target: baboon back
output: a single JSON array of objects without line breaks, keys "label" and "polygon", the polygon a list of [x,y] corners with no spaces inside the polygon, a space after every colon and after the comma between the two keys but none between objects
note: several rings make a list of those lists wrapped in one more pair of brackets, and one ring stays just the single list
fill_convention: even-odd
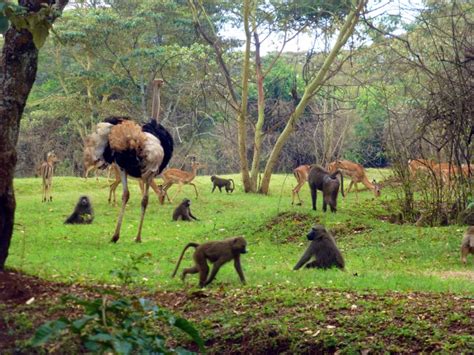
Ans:
[{"label": "baboon back", "polygon": [[342,269],[345,267],[344,259],[343,259],[342,255],[338,249],[332,238],[328,235],[323,237],[322,240],[314,241],[315,245],[316,266],[319,268],[330,268],[336,266]]}]

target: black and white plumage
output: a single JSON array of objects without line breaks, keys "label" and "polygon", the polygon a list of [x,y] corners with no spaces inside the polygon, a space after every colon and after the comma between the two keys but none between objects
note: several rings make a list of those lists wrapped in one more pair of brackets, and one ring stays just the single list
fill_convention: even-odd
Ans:
[{"label": "black and white plumage", "polygon": [[[142,180],[145,186],[141,207],[141,217],[136,241],[141,243],[141,232],[144,216],[148,202],[148,193],[150,184],[153,178],[162,172],[171,159],[173,151],[173,140],[171,135],[162,125],[157,122],[157,118],[151,118],[149,122],[142,126],[126,117],[110,117],[98,124],[96,130],[87,141],[93,148],[94,158],[96,162],[96,166],[103,167],[113,163],[118,165],[123,186],[122,207],[112,241],[118,242],[123,216],[129,196],[127,181],[128,175]],[[158,87],[162,84],[161,80]]]}]

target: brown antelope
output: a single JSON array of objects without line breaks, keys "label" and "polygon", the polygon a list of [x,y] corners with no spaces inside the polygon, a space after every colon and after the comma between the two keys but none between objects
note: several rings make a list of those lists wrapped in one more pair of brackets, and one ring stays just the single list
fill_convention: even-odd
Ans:
[{"label": "brown antelope", "polygon": [[[109,173],[112,171],[115,177],[115,181],[112,182],[109,187],[109,194],[108,201],[109,205],[112,201],[114,206],[116,205],[116,190],[118,186],[121,182],[120,171],[119,167],[115,164],[111,164],[109,167]],[[157,185],[153,179],[150,183],[150,187],[151,187],[158,197],[160,204],[164,204],[164,199],[165,197],[170,201],[169,197],[166,191],[162,189],[162,185]],[[144,185],[141,179],[138,180],[140,189],[143,196],[144,190]]]},{"label": "brown antelope", "polygon": [[415,177],[417,173],[422,172],[427,173],[431,173],[435,177],[442,180],[445,184],[450,184],[452,179],[456,176],[462,175],[469,176],[469,170],[467,164],[462,164],[461,167],[454,164],[445,162],[441,163],[437,163],[432,160],[418,159],[408,161],[409,170],[412,177]]},{"label": "brown antelope", "polygon": [[87,136],[84,142],[83,160],[84,174],[84,178],[87,179],[89,174],[91,171],[95,171],[96,180],[98,180],[97,171],[98,167],[99,167],[95,159],[94,158],[94,148],[91,144],[91,138]]},{"label": "brown antelope", "polygon": [[52,202],[52,182],[54,171],[54,164],[59,161],[54,152],[52,151],[47,153],[47,157],[46,161],[41,164],[40,169],[40,174],[42,178],[42,202]]},{"label": "brown antelope", "polygon": [[413,177],[420,171],[422,172],[426,172],[432,170],[435,163],[433,160],[427,159],[412,159],[408,160],[408,166],[411,176]]},{"label": "brown antelope", "polygon": [[[84,178],[87,180],[90,172],[94,170],[96,181],[98,181],[98,175],[97,173],[102,164],[98,161],[94,159],[94,151],[91,145],[91,137],[86,137],[84,145],[83,158],[84,174]],[[112,165],[109,165],[107,169],[107,180],[109,181],[112,170]]]},{"label": "brown antelope", "polygon": [[449,184],[457,177],[462,176],[469,177],[469,169],[467,164],[462,164],[460,167],[451,163],[441,163],[437,164],[434,164],[433,169],[434,173],[438,176],[440,176],[444,183]]},{"label": "brown antelope", "polygon": [[196,198],[198,198],[198,192],[195,184],[192,182],[196,175],[199,168],[203,167],[202,164],[193,160],[191,164],[192,171],[190,172],[184,171],[180,169],[174,168],[170,168],[165,170],[161,175],[163,179],[163,186],[162,188],[164,192],[161,198],[164,198],[164,195],[170,187],[174,184],[178,184],[178,190],[170,201],[169,197],[168,200],[171,202],[177,195],[182,190],[182,186],[187,184],[193,186],[196,194]]},{"label": "brown antelope", "polygon": [[328,170],[332,173],[339,169],[346,176],[351,178],[351,181],[347,190],[346,193],[350,192],[353,185],[354,185],[356,193],[356,198],[358,201],[358,191],[357,184],[361,183],[369,189],[373,191],[375,197],[380,197],[381,193],[381,189],[380,185],[376,183],[375,179],[371,182],[370,182],[362,165],[346,160],[337,160],[328,164]]},{"label": "brown antelope", "polygon": [[302,202],[299,193],[301,189],[307,180],[311,166],[312,165],[301,165],[299,166],[293,170],[293,173],[297,181],[297,185],[293,188],[292,193],[292,205],[294,204],[295,198],[297,195],[299,202],[297,205],[302,205]]}]

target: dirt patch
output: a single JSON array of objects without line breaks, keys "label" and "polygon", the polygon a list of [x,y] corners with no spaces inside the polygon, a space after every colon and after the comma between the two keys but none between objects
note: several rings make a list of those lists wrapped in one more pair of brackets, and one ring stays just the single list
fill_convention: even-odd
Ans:
[{"label": "dirt patch", "polygon": [[[232,288],[225,284],[216,284],[211,288],[202,290],[188,289],[177,291],[157,291],[152,293],[137,289],[121,289],[121,295],[146,297],[184,317],[196,325],[204,339],[209,354],[268,353],[314,353],[359,352],[364,349],[403,353],[426,352],[461,352],[472,353],[474,349],[474,298],[446,293],[408,293],[390,292],[383,294],[326,289],[314,287],[286,290],[280,286]],[[72,285],[50,282],[16,272],[10,272],[0,278],[0,349],[6,353],[30,353],[20,346],[21,341],[30,338],[38,326],[48,320],[61,317],[76,318],[81,310],[76,307],[63,307],[56,309],[60,295],[74,294],[84,298],[98,297],[98,291],[106,286],[90,286]],[[191,343],[183,337],[181,345],[194,349]],[[52,344],[48,349],[56,349],[52,353],[59,353],[59,345]],[[31,324],[27,327],[20,322],[26,319]],[[30,304],[25,303],[34,296],[36,300]]]},{"label": "dirt patch", "polygon": [[319,218],[305,214],[294,212],[282,212],[275,217],[269,220],[259,231],[269,232],[273,241],[276,243],[286,244],[284,243],[300,243],[304,238],[312,226],[319,223]]},{"label": "dirt patch", "polygon": [[13,305],[24,304],[33,298],[39,298],[44,297],[48,298],[51,293],[55,293],[60,289],[64,288],[64,285],[45,282],[45,281],[35,277],[13,272],[0,272],[0,302]]},{"label": "dirt patch", "polygon": [[369,232],[373,229],[369,226],[360,224],[356,224],[351,221],[345,221],[347,222],[339,223],[329,228],[330,231],[333,235],[337,237],[341,237],[360,234]]}]

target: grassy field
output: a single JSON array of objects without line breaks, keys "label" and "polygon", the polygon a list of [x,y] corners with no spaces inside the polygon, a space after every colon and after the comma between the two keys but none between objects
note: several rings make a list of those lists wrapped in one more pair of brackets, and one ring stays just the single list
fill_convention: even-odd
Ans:
[{"label": "grassy field", "polygon": [[[459,249],[464,227],[421,228],[391,224],[381,217],[389,214],[387,202],[394,194],[386,188],[381,199],[374,200],[370,191],[361,192],[358,204],[353,193],[345,200],[340,199],[338,214],[322,213],[319,198],[318,211],[311,211],[308,187],[304,186],[301,194],[305,206],[291,206],[291,186],[295,183],[292,176],[275,175],[270,196],[244,194],[239,183],[233,195],[210,193],[211,187],[209,177],[197,177],[197,184],[201,196],[196,200],[192,186],[185,186],[177,201],[188,196],[192,201],[192,211],[201,221],[189,223],[171,221],[174,204],[159,205],[155,196],[151,196],[143,232],[143,244],[134,243],[139,217],[140,195],[137,182],[131,182],[131,197],[126,213],[120,241],[116,245],[110,242],[119,208],[107,204],[108,184],[104,178],[99,181],[65,177],[56,178],[54,182],[54,202],[41,204],[41,183],[39,179],[19,179],[15,181],[18,204],[15,232],[7,265],[47,279],[76,282],[114,282],[109,271],[120,267],[130,256],[150,251],[152,262],[142,267],[143,277],[150,287],[160,289],[180,289],[184,286],[179,279],[170,279],[171,274],[182,247],[190,241],[200,242],[243,234],[249,242],[249,253],[243,257],[243,264],[250,287],[266,284],[284,284],[288,287],[317,286],[344,289],[407,291],[446,291],[469,294],[474,294],[474,282],[466,282],[466,278],[473,279],[472,268],[460,265]],[[317,223],[324,224],[333,231],[346,260],[347,272],[306,270],[295,273],[292,268],[304,250],[307,243],[305,236],[311,225]],[[96,216],[93,225],[63,225],[64,221],[82,193],[91,196]],[[237,287],[239,283],[232,266],[227,264],[218,276],[218,281]],[[183,265],[189,264],[191,257],[190,251]],[[197,278],[190,277],[189,284],[194,285]]]},{"label": "grassy field", "polygon": [[[305,352],[317,349],[321,351],[359,351],[365,349],[396,351],[474,351],[474,262],[470,257],[467,267],[460,263],[460,243],[465,226],[430,228],[391,224],[387,220],[396,193],[386,187],[380,199],[374,199],[372,193],[366,190],[359,194],[359,203],[352,193],[345,200],[339,199],[337,214],[322,213],[320,194],[316,213],[310,209],[310,196],[306,184],[300,194],[304,201],[304,206],[291,206],[291,188],[296,183],[292,175],[274,175],[269,196],[243,193],[239,176],[233,175],[237,188],[232,195],[212,193],[209,176],[197,177],[196,182],[200,195],[196,200],[192,186],[185,186],[175,202],[187,197],[192,200],[192,211],[201,221],[189,223],[172,221],[171,216],[175,203],[160,206],[155,196],[151,197],[145,221],[141,244],[134,243],[140,210],[140,195],[137,182],[131,182],[131,198],[126,212],[121,238],[116,245],[110,242],[119,208],[107,205],[108,185],[106,179],[54,178],[53,203],[41,203],[41,183],[39,179],[16,179],[17,209],[15,230],[7,266],[52,281],[75,285],[117,284],[119,280],[111,274],[111,270],[123,269],[130,257],[149,252],[151,256],[148,262],[140,266],[138,289],[153,294],[157,301],[196,321],[212,352],[257,352],[276,351]],[[170,277],[182,248],[190,241],[200,242],[244,234],[250,252],[241,258],[248,285],[242,286],[231,264],[224,266],[213,283],[205,291],[204,300],[196,296],[197,277],[189,276],[185,284]],[[296,272],[291,270],[307,246],[306,234],[311,226],[317,223],[323,224],[333,232],[346,261],[346,270],[301,270]],[[62,224],[82,194],[91,196],[96,216],[93,225],[75,226]],[[384,178],[388,171],[369,170],[369,177]],[[191,262],[191,251],[187,253],[181,267],[187,267]]]}]

